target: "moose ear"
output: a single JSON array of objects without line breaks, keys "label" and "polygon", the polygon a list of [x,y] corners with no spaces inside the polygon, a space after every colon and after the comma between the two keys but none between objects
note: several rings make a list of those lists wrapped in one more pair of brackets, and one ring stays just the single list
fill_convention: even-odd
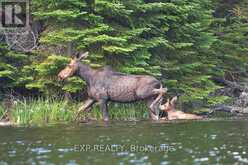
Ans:
[{"label": "moose ear", "polygon": [[77,60],[79,58],[80,54],[81,53],[76,52],[78,53],[76,53],[72,55],[71,54],[71,58]]},{"label": "moose ear", "polygon": [[89,52],[85,52],[85,53],[79,55],[79,57],[77,57],[77,60],[80,61],[85,58],[89,55]]},{"label": "moose ear", "polygon": [[177,99],[177,96],[176,96],[172,98],[170,102],[171,105],[175,105],[177,101],[178,97]]}]

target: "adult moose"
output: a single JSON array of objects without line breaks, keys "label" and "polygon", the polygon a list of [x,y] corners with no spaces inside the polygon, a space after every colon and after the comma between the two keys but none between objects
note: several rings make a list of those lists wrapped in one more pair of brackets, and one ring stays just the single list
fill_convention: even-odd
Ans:
[{"label": "adult moose", "polygon": [[124,103],[138,101],[143,100],[147,103],[149,110],[149,115],[152,120],[158,120],[158,106],[161,101],[163,95],[166,93],[167,89],[163,88],[161,83],[158,80],[151,76],[143,75],[133,75],[116,72],[108,67],[101,69],[96,70],[92,68],[85,64],[80,61],[88,56],[88,52],[87,52],[77,57],[72,58],[69,64],[58,75],[59,80],[63,80],[74,75],[78,75],[79,76],[86,81],[88,97],[89,97],[84,106],[79,109],[78,114],[83,111],[90,112],[91,108],[94,103],[99,102],[100,104],[100,108],[103,114],[104,121],[108,121],[109,117],[107,105],[108,101],[119,102]]}]

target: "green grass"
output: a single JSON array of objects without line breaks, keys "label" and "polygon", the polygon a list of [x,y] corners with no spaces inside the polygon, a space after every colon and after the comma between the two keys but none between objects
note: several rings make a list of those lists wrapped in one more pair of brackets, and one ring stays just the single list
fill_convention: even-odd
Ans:
[{"label": "green grass", "polygon": [[[17,100],[15,105],[10,114],[11,121],[19,125],[26,124],[42,124],[62,122],[75,122],[75,117],[76,113],[79,108],[84,103],[69,102],[62,99],[42,98],[35,99],[31,98],[29,99]],[[142,103],[128,104],[124,104],[110,103],[109,108],[110,118],[116,120],[136,120],[148,118],[148,113],[146,106]],[[81,117],[82,119],[87,116],[98,120],[102,119],[102,114],[99,108],[99,105],[94,105],[92,112],[88,114],[81,113]],[[0,116],[5,111],[0,105]]]},{"label": "green grass", "polygon": [[[122,104],[114,103],[110,103],[109,106],[109,114],[111,119],[120,120],[135,120],[144,119],[148,118],[148,111],[146,105],[141,102],[139,102],[135,103]],[[102,116],[99,106],[94,106],[94,107],[91,114],[94,118],[98,119],[102,118]]]},{"label": "green grass", "polygon": [[69,122],[67,121],[72,121],[73,114],[73,104],[70,104],[62,100],[56,99],[48,99],[40,98],[38,99],[30,99],[18,100],[16,105],[15,106],[11,111],[11,119],[14,123],[21,124],[43,123],[57,122],[64,121]]},{"label": "green grass", "polygon": [[4,113],[4,109],[1,103],[0,106],[0,119],[2,117]]}]

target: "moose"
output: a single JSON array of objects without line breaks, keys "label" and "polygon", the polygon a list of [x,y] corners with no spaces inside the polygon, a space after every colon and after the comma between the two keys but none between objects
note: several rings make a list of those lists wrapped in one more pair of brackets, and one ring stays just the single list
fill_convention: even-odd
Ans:
[{"label": "moose", "polygon": [[162,111],[167,112],[167,118],[163,118],[161,119],[176,120],[189,120],[204,119],[202,118],[204,117],[193,114],[185,113],[181,111],[177,111],[176,108],[177,96],[173,97],[170,101],[170,99],[167,99],[167,102],[164,104],[159,106],[159,107]]},{"label": "moose", "polygon": [[88,56],[88,52],[81,54],[77,53],[77,56],[71,59],[70,63],[63,70],[59,72],[58,77],[59,80],[62,81],[69,77],[76,75],[80,77],[85,80],[87,87],[88,98],[84,105],[80,107],[77,113],[77,117],[81,112],[90,112],[94,103],[98,102],[103,115],[103,121],[109,121],[108,104],[109,101],[116,102],[124,103],[140,101],[145,101],[148,107],[149,111],[149,115],[150,119],[155,120],[159,120],[159,106],[162,100],[163,96],[167,91],[167,89],[162,87],[162,83],[155,78],[151,76],[145,75],[135,75],[122,73],[114,71],[109,67],[105,67],[101,69],[93,69],[88,65],[81,62],[81,60],[86,58]]}]

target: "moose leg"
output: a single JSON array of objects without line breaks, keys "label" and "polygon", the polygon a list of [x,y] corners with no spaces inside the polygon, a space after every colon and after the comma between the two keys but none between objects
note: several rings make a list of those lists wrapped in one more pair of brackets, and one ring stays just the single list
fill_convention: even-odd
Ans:
[{"label": "moose leg", "polygon": [[80,107],[77,113],[76,118],[77,119],[82,111],[88,111],[89,112],[92,106],[96,101],[92,99],[88,99],[82,107]]},{"label": "moose leg", "polygon": [[160,103],[161,104],[164,93],[161,92],[153,102],[151,103],[150,107],[152,110],[152,106],[153,107],[157,108],[155,107]]},{"label": "moose leg", "polygon": [[160,89],[155,89],[153,90],[154,94],[158,94],[158,97],[157,95],[156,99],[153,100],[149,107],[151,111],[152,109],[153,113],[159,116],[160,114],[159,109],[159,105],[161,105],[163,99],[163,95],[167,92],[167,88],[163,88],[161,84]]},{"label": "moose leg", "polygon": [[107,101],[105,100],[101,100],[99,101],[100,105],[100,108],[102,112],[103,116],[103,120],[105,121],[109,121],[109,115],[107,105]]},{"label": "moose leg", "polygon": [[161,104],[161,103],[163,99],[163,95],[167,92],[167,88],[162,88],[162,85],[160,89],[154,89],[153,92],[158,94],[158,95],[151,103],[149,107],[155,114],[159,114],[159,110],[158,105]]},{"label": "moose leg", "polygon": [[154,102],[154,98],[149,99],[147,101],[147,105],[149,109],[149,117],[153,120],[158,120],[159,119],[158,114],[156,114],[157,109],[156,108],[157,106]]}]

